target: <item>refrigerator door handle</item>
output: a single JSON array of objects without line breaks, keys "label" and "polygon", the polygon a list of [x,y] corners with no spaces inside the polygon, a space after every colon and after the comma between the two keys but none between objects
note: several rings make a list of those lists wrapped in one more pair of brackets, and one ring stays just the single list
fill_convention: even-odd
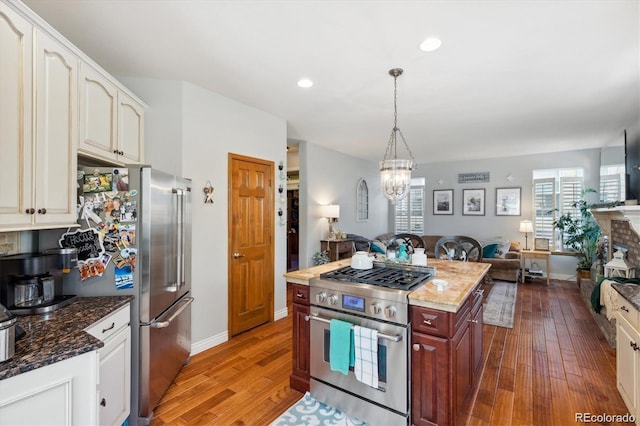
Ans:
[{"label": "refrigerator door handle", "polygon": [[177,197],[178,236],[176,241],[177,249],[176,278],[176,282],[172,284],[169,288],[170,291],[176,291],[185,285],[184,270],[184,257],[185,235],[184,225],[185,199],[185,190],[180,188],[173,188],[172,191]]},{"label": "refrigerator door handle", "polygon": [[185,297],[182,301],[178,302],[182,305],[176,309],[166,320],[160,321],[161,317],[150,322],[140,324],[143,326],[148,326],[152,328],[164,328],[168,327],[173,320],[177,317],[194,301],[194,297]]}]

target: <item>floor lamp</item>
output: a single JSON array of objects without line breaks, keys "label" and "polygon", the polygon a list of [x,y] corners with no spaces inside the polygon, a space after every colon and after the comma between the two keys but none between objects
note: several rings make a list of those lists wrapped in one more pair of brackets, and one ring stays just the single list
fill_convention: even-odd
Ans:
[{"label": "floor lamp", "polygon": [[532,222],[529,220],[524,220],[520,222],[519,230],[520,232],[525,234],[525,250],[528,250],[528,233],[533,232]]}]

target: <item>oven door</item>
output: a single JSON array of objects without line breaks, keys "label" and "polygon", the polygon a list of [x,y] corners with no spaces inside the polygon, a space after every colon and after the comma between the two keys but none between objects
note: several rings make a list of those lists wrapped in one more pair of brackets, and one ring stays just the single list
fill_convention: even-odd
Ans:
[{"label": "oven door", "polygon": [[[403,414],[408,413],[407,327],[390,324],[345,313],[311,306],[310,323],[310,376],[318,381],[351,394],[382,405]],[[331,370],[329,357],[330,351],[330,319],[338,319],[378,331],[378,389],[371,387],[358,381],[351,366],[348,375]],[[328,401],[323,401],[337,408],[341,408]]]}]

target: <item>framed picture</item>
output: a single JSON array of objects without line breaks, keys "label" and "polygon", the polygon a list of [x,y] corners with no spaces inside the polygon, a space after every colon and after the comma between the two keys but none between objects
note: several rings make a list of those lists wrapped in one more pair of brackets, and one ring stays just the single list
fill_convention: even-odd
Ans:
[{"label": "framed picture", "polygon": [[463,189],[463,198],[462,203],[463,215],[485,215],[485,189]]},{"label": "framed picture", "polygon": [[535,238],[535,242],[534,246],[535,250],[548,251],[549,251],[550,248],[549,244],[550,240],[547,238]]},{"label": "framed picture", "polygon": [[496,216],[521,216],[521,187],[511,187],[509,188],[496,188]]},{"label": "framed picture", "polygon": [[453,189],[448,189],[446,190],[433,190],[433,215],[453,215]]}]

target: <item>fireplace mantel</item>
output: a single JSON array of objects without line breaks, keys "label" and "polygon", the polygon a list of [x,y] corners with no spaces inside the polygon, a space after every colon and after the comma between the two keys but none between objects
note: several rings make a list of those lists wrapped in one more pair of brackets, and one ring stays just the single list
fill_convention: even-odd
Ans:
[{"label": "fireplace mantel", "polygon": [[593,216],[605,235],[611,235],[611,220],[621,220],[629,222],[630,227],[638,236],[640,241],[640,206],[635,206],[621,206],[613,208],[608,208],[590,209]]}]

